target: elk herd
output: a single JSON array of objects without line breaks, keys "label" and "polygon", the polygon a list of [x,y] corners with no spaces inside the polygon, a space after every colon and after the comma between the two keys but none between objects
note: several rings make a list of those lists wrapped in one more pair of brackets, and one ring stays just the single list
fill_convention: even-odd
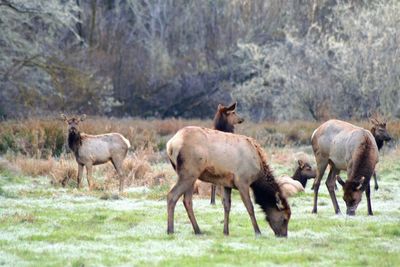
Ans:
[{"label": "elk herd", "polygon": [[[177,181],[167,195],[167,233],[174,233],[174,212],[177,201],[183,195],[183,203],[195,234],[200,234],[201,230],[194,215],[192,199],[196,181],[200,180],[211,184],[211,204],[215,204],[216,186],[222,187],[222,202],[224,210],[224,220],[223,233],[229,236],[229,217],[231,206],[231,189],[237,189],[249,215],[256,235],[261,233],[256,219],[251,197],[250,188],[256,202],[265,214],[266,220],[276,236],[287,236],[289,222],[291,214],[288,198],[305,189],[308,179],[315,178],[311,189],[314,191],[314,203],[312,213],[317,213],[319,185],[329,164],[329,173],[326,180],[326,185],[336,214],[341,214],[335,191],[337,181],[343,188],[343,199],[346,205],[348,215],[354,215],[364,191],[367,199],[368,215],[373,215],[370,194],[370,178],[374,177],[376,190],[378,187],[375,168],[378,162],[379,152],[385,142],[392,140],[386,128],[386,121],[376,118],[371,118],[372,128],[368,130],[340,120],[329,120],[318,127],[311,136],[311,143],[316,163],[316,169],[311,168],[310,163],[300,160],[293,176],[275,177],[269,164],[267,154],[255,139],[234,133],[234,125],[241,123],[245,120],[236,114],[236,103],[229,106],[219,105],[213,121],[213,129],[191,126],[180,129],[165,145],[168,158],[177,175]],[[119,192],[123,192],[124,178],[122,164],[130,147],[130,142],[119,133],[110,133],[99,135],[91,135],[79,132],[79,124],[86,116],[69,118],[62,116],[68,127],[68,146],[75,156],[78,167],[77,187],[80,188],[84,167],[86,167],[89,190],[93,190],[92,166],[111,161],[119,177]],[[347,175],[345,182],[339,175],[341,171],[345,171]]]}]

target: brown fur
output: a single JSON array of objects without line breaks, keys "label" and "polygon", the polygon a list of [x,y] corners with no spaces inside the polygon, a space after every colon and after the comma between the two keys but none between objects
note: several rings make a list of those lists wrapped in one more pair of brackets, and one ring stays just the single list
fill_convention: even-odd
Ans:
[{"label": "brown fur", "polygon": [[[233,133],[234,131],[234,125],[242,123],[245,120],[236,114],[236,108],[237,104],[236,102],[227,107],[221,104],[218,105],[217,111],[214,118],[213,124],[213,128],[220,131]],[[213,183],[211,186],[211,196],[210,203],[215,206],[216,187]]]},{"label": "brown fur", "polygon": [[[168,233],[174,233],[174,225],[173,221],[176,202],[183,193],[184,197],[184,204],[195,233],[199,235],[200,231],[194,215],[192,205],[192,197],[194,184],[197,179],[224,186],[224,234],[229,235],[228,223],[230,210],[231,188],[238,189],[252,222],[255,233],[260,234],[249,192],[249,186],[253,189],[256,201],[262,208],[271,227],[277,236],[286,236],[288,223],[291,214],[289,205],[274,177],[266,161],[267,157],[265,153],[253,139],[243,136],[197,127],[185,127],[167,142],[167,153],[171,162],[177,166],[178,181],[168,194]],[[181,163],[177,164],[179,157]]]},{"label": "brown fur", "polygon": [[313,187],[314,191],[314,204],[313,213],[317,213],[317,201],[318,191],[321,179],[328,164],[332,166],[326,182],[332,201],[336,213],[340,213],[334,190],[335,186],[335,182],[341,170],[346,170],[348,175],[348,179],[346,183],[340,181],[344,189],[344,198],[347,208],[347,214],[354,215],[357,207],[361,199],[361,193],[365,191],[367,198],[368,210],[368,214],[372,216],[372,211],[370,197],[370,186],[369,184],[370,178],[374,171],[375,166],[378,161],[378,148],[371,133],[364,129],[342,121],[336,120],[329,120],[315,130],[312,137],[312,145],[317,164],[317,177],[315,178]]},{"label": "brown fur", "polygon": [[85,116],[80,118],[73,117],[69,119],[63,114],[62,117],[68,125],[68,146],[74,153],[78,166],[77,188],[80,188],[80,185],[84,167],[86,167],[88,184],[91,191],[94,187],[94,183],[92,181],[92,166],[105,163],[111,161],[118,174],[120,181],[119,191],[122,192],[124,180],[122,166],[130,145],[128,140],[118,133],[112,133],[100,135],[90,135],[79,132],[79,123],[84,120]]},{"label": "brown fur", "polygon": [[316,177],[316,171],[312,169],[311,165],[308,163],[301,160],[298,161],[298,166],[294,173],[292,177],[292,179],[296,180],[300,182],[305,189],[307,182],[308,179],[312,179]]}]

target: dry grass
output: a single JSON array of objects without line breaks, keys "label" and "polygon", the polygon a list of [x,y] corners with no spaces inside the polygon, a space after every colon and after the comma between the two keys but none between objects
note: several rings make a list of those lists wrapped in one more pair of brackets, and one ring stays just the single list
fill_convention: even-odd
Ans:
[{"label": "dry grass", "polygon": [[[76,187],[77,165],[72,154],[67,154],[65,150],[66,127],[61,120],[54,118],[41,118],[21,121],[6,121],[0,122],[0,154],[4,154],[8,160],[0,160],[0,170],[4,169],[30,176],[49,176],[52,185]],[[82,132],[97,134],[109,132],[119,132],[131,141],[132,148],[124,162],[125,178],[125,187],[134,186],[153,186],[166,184],[172,185],[175,174],[172,168],[165,168],[167,162],[164,150],[167,140],[177,131],[184,126],[193,125],[208,127],[212,124],[211,120],[182,120],[178,119],[156,120],[148,120],[127,118],[122,119],[91,117],[82,123],[81,128]],[[313,163],[313,157],[304,153],[294,152],[294,146],[300,146],[309,147],[311,133],[321,123],[300,121],[279,123],[273,122],[256,123],[247,121],[243,124],[238,125],[236,129],[237,133],[253,137],[264,147],[268,147],[267,152],[274,167],[275,164],[295,167],[298,159]],[[117,188],[119,182],[115,170],[111,164],[103,164],[95,167],[96,176],[103,180],[96,183],[99,190],[111,190]],[[400,138],[400,121],[389,121],[388,130],[396,141]],[[210,187],[208,184],[198,183],[198,193],[202,196],[209,196]],[[368,121],[351,122],[365,128],[370,128]]]},{"label": "dry grass", "polygon": [[[8,153],[20,154],[36,158],[48,159],[50,157],[59,157],[66,149],[65,145],[66,135],[66,127],[62,121],[57,118],[32,118],[32,119],[17,121],[6,121],[0,122],[0,154]],[[130,141],[133,151],[141,150],[164,151],[167,140],[177,131],[184,126],[193,125],[205,127],[210,127],[212,124],[211,120],[185,120],[177,119],[155,120],[150,120],[126,118],[121,119],[98,117],[90,117],[81,124],[81,131],[91,134],[98,134],[110,132],[117,132],[122,134]],[[241,125],[237,125],[236,133],[254,137],[262,146],[279,147],[305,145],[310,145],[310,137],[315,128],[319,126],[320,122],[297,121],[280,123],[274,122],[267,122],[256,123],[247,121]],[[391,135],[397,140],[400,138],[400,121],[388,121],[388,129]],[[371,126],[367,121],[353,122],[352,123],[369,129]]]}]

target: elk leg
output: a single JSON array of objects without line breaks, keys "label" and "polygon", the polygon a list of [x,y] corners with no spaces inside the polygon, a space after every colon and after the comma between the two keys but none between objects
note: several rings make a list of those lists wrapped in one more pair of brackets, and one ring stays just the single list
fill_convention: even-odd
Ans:
[{"label": "elk leg", "polygon": [[174,231],[174,212],[176,204],[181,195],[185,192],[189,190],[193,190],[193,184],[196,179],[194,178],[185,178],[179,177],[178,181],[170,191],[168,194],[167,199],[168,224],[167,231],[168,234],[172,234]]},{"label": "elk leg", "polygon": [[77,188],[80,189],[81,185],[81,180],[82,178],[84,165],[79,163],[78,164],[78,168],[77,183]]},{"label": "elk leg", "polygon": [[328,163],[327,159],[326,161],[317,161],[317,175],[314,181],[312,188],[314,191],[314,204],[313,208],[312,213],[317,213],[317,209],[318,193],[319,187],[326,168],[328,164]]},{"label": "elk leg", "polygon": [[370,194],[370,185],[368,181],[365,192],[367,200],[368,215],[372,215],[371,216],[373,215],[371,203]]},{"label": "elk leg", "polygon": [[87,178],[89,189],[89,191],[93,190],[94,186],[92,178],[92,164],[88,164],[87,166],[86,164],[87,174]]},{"label": "elk leg", "polygon": [[223,205],[224,207],[224,229],[223,231],[224,235],[229,235],[229,215],[231,207],[231,193],[232,189],[228,187],[224,187]]},{"label": "elk leg", "polygon": [[211,187],[211,198],[210,203],[211,205],[215,205],[216,191],[216,185],[212,184]]},{"label": "elk leg", "polygon": [[247,185],[243,185],[241,186],[237,186],[241,197],[244,204],[248,212],[251,219],[254,230],[256,235],[261,235],[255,216],[253,204],[252,204],[249,192],[249,188]]},{"label": "elk leg", "polygon": [[124,180],[123,169],[122,164],[122,160],[116,160],[112,159],[112,162],[115,169],[118,175],[119,179],[119,193],[121,193],[123,192]]},{"label": "elk leg", "polygon": [[196,235],[201,234],[201,232],[197,223],[196,219],[194,215],[192,199],[193,193],[193,186],[191,186],[184,194],[184,196],[183,203],[186,210],[189,218],[193,227],[193,229]]},{"label": "elk leg", "polygon": [[336,177],[336,175],[338,175],[340,171],[333,166],[331,166],[331,169],[329,173],[328,177],[326,181],[326,185],[328,189],[330,195],[334,208],[336,214],[340,214],[340,210],[335,193]]},{"label": "elk leg", "polygon": [[374,188],[376,192],[379,188],[379,185],[378,184],[376,171],[375,170],[373,174],[375,186],[374,187]]}]

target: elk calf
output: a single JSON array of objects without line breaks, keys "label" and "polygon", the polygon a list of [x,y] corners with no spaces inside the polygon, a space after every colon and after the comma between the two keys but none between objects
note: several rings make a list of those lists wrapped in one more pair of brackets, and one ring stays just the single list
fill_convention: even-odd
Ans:
[{"label": "elk calf", "polygon": [[301,160],[298,160],[298,166],[294,173],[292,177],[286,175],[277,177],[276,180],[281,189],[284,196],[286,197],[290,197],[300,192],[304,191],[306,184],[308,179],[315,178],[316,176],[316,171],[312,169],[310,164]]},{"label": "elk calf", "polygon": [[127,154],[128,149],[130,148],[130,142],[119,133],[111,133],[99,135],[90,135],[80,132],[78,128],[80,122],[86,118],[86,114],[79,118],[74,117],[68,118],[63,114],[61,115],[68,126],[68,146],[74,153],[78,166],[77,188],[80,188],[81,178],[82,178],[83,168],[86,167],[89,190],[92,190],[94,186],[92,179],[92,166],[102,164],[111,161],[118,174],[120,182],[119,187],[119,192],[123,191],[124,178],[123,173],[123,161]]}]

